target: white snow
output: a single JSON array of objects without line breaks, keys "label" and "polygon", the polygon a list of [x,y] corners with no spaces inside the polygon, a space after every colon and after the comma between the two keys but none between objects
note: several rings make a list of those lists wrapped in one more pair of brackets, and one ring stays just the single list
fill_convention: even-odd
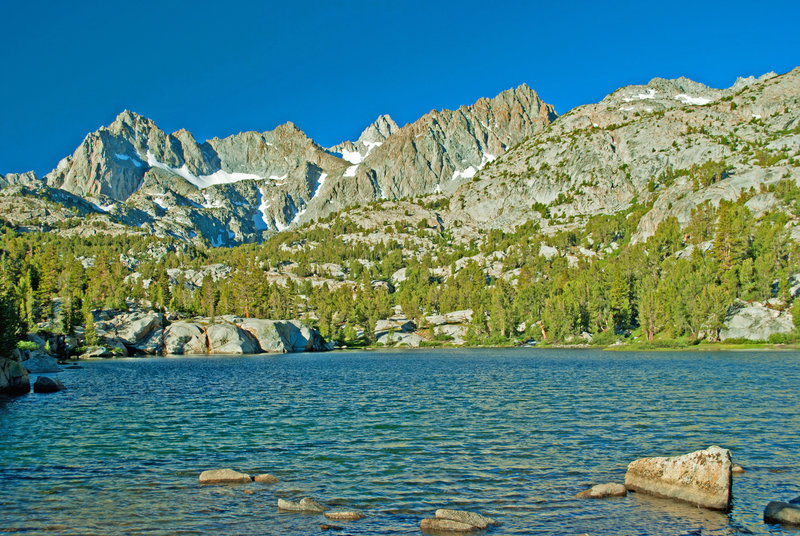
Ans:
[{"label": "white snow", "polygon": [[214,201],[209,201],[208,197],[204,195],[205,204],[204,202],[201,206],[208,209],[215,208],[222,208],[224,205],[222,200],[218,199],[212,200]]},{"label": "white snow", "polygon": [[116,206],[116,204],[112,203],[111,204],[105,205],[99,205],[98,208],[107,213],[112,211]]},{"label": "white snow", "polygon": [[314,196],[315,197],[324,183],[328,175],[326,173],[322,173],[318,179],[317,182],[317,186],[315,190],[312,195],[312,200]]},{"label": "white snow", "polygon": [[269,228],[267,222],[267,209],[269,208],[270,204],[265,201],[262,194],[261,190],[258,190],[258,212],[253,215],[254,224],[257,231],[266,230]]},{"label": "white snow", "polygon": [[470,166],[462,171],[454,171],[453,175],[451,180],[455,180],[461,178],[470,178],[474,177],[477,172],[477,168]]},{"label": "white snow", "polygon": [[343,159],[353,164],[359,164],[363,161],[363,157],[360,152],[356,151],[351,151],[343,149],[341,153]]},{"label": "white snow", "polygon": [[752,114],[752,118],[758,120],[762,119],[762,116],[758,114]]},{"label": "white snow", "polygon": [[274,175],[270,175],[268,178],[272,180],[279,181],[287,180],[285,179],[289,176],[287,175],[289,174],[285,174],[281,176]]},{"label": "white snow", "polygon": [[165,203],[163,195],[156,195],[152,196],[152,201],[156,204],[162,208],[166,210],[169,210],[170,206]]},{"label": "white snow", "polygon": [[651,88],[645,93],[640,93],[636,95],[629,97],[623,98],[623,102],[630,102],[634,100],[640,100],[653,99],[657,93],[657,90]]},{"label": "white snow", "polygon": [[355,164],[356,165],[349,166],[345,172],[343,176],[346,177],[355,177],[357,169],[358,169],[359,165]]},{"label": "white snow", "polygon": [[435,193],[437,193],[437,194],[441,193],[441,185],[439,184],[437,184],[435,189]]},{"label": "white snow", "polygon": [[185,163],[179,168],[174,168],[158,161],[148,149],[147,154],[147,159],[148,165],[172,172],[180,176],[197,187],[201,189],[220,184],[226,184],[233,183],[245,180],[259,180],[263,177],[254,174],[231,172],[219,170],[209,175],[203,175],[199,176],[195,175],[190,171]]},{"label": "white snow", "polygon": [[710,103],[712,100],[704,97],[693,97],[686,94],[680,94],[673,97],[677,100],[689,105],[704,105]]}]

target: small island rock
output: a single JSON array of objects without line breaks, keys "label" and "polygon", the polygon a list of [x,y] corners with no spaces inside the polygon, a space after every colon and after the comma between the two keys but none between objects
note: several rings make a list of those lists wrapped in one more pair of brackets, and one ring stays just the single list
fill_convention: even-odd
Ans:
[{"label": "small island rock", "polygon": [[800,526],[800,507],[796,504],[788,503],[777,501],[772,501],[766,507],[763,516],[765,523],[772,523],[794,525]]},{"label": "small island rock", "polygon": [[737,464],[732,464],[732,466],[731,470],[732,474],[742,474],[746,472],[746,470],[741,466]]},{"label": "small island rock", "polygon": [[33,386],[33,391],[36,393],[52,393],[60,391],[65,389],[63,383],[56,379],[42,376],[38,377]]},{"label": "small island rock", "polygon": [[731,451],[713,445],[707,449],[680,456],[670,457],[641,458],[630,463],[625,476],[625,486],[628,490],[646,493],[656,496],[683,501],[701,507],[718,510],[726,510],[730,509],[732,476],[731,471]]},{"label": "small island rock", "polygon": [[259,474],[254,477],[254,481],[259,483],[270,484],[279,482],[279,480],[276,476],[269,474]]},{"label": "small island rock", "polygon": [[609,497],[624,497],[627,495],[627,491],[624,485],[616,483],[607,483],[605,484],[600,484],[593,486],[589,489],[581,492],[576,495],[576,498],[589,498],[593,499]]},{"label": "small island rock", "polygon": [[204,471],[199,475],[199,484],[212,484],[235,483],[248,483],[252,481],[251,477],[249,475],[230,469],[217,469]]}]

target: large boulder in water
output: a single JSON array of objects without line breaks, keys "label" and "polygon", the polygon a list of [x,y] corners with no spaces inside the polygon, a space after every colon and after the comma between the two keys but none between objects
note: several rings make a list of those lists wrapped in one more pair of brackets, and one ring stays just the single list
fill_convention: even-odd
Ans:
[{"label": "large boulder in water", "polygon": [[4,358],[0,358],[0,394],[19,395],[29,393],[31,388],[28,371],[18,362],[14,360]]},{"label": "large boulder in water", "polygon": [[280,510],[300,512],[309,512],[320,513],[325,511],[325,507],[310,497],[306,497],[297,502],[296,502],[278,498],[278,507]]},{"label": "large boulder in water", "polygon": [[204,335],[203,330],[197,324],[189,322],[175,322],[167,327],[164,331],[164,353],[168,355],[181,355],[185,353],[185,346],[191,341]]},{"label": "large boulder in water", "polygon": [[769,523],[774,523],[800,526],[800,508],[797,504],[775,501],[768,503],[763,513],[764,522]]},{"label": "large boulder in water", "polygon": [[54,393],[65,389],[63,383],[56,379],[43,376],[38,377],[33,386],[33,391],[36,393]]},{"label": "large boulder in water", "polygon": [[262,352],[273,353],[287,353],[287,348],[286,343],[278,327],[279,322],[263,319],[255,319],[249,318],[239,320],[238,325],[253,336],[257,340]]},{"label": "large boulder in water", "polygon": [[21,363],[29,373],[44,373],[59,372],[63,369],[59,367],[56,359],[48,354],[36,351],[32,353],[30,357]]},{"label": "large boulder in water", "polygon": [[254,337],[234,324],[224,323],[210,325],[206,331],[206,335],[208,342],[208,354],[247,354],[260,353],[260,349],[257,342]]},{"label": "large boulder in water", "polygon": [[680,456],[644,458],[629,463],[625,478],[625,487],[630,490],[682,501],[701,507],[718,510],[728,510],[730,506],[732,481],[731,466],[731,451],[713,445],[707,449]]}]

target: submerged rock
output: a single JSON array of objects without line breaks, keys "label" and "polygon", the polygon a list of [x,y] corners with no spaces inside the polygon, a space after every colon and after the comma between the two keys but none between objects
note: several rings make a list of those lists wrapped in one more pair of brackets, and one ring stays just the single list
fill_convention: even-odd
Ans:
[{"label": "submerged rock", "polygon": [[332,520],[357,520],[362,519],[366,516],[358,511],[346,510],[339,510],[337,511],[330,511],[324,512],[324,516]]},{"label": "submerged rock", "polygon": [[763,516],[765,523],[771,523],[795,525],[800,526],[800,507],[796,504],[788,503],[777,501],[772,501],[766,507]]},{"label": "submerged rock", "polygon": [[593,499],[609,497],[624,497],[627,495],[627,491],[624,485],[616,483],[607,483],[605,484],[600,484],[593,486],[589,489],[581,492],[576,495],[576,498],[591,498]]},{"label": "submerged rock", "polygon": [[447,520],[469,525],[483,530],[490,526],[498,526],[501,524],[492,518],[473,512],[453,510],[449,509],[437,509],[435,513],[436,520]]},{"label": "submerged rock", "polygon": [[325,507],[321,504],[309,497],[306,497],[297,502],[282,499],[278,499],[278,508],[282,510],[301,512],[310,512],[319,513],[324,512]]},{"label": "submerged rock", "polygon": [[701,507],[718,510],[728,510],[731,502],[731,451],[713,445],[707,449],[680,456],[666,457],[642,458],[630,463],[625,476],[625,487],[630,490],[682,501]]},{"label": "submerged rock", "polygon": [[65,389],[63,383],[56,379],[48,377],[42,376],[38,377],[33,386],[33,391],[36,393],[51,393],[60,391]]},{"label": "submerged rock", "polygon": [[254,477],[254,481],[260,483],[269,484],[276,483],[280,480],[273,475],[269,474],[259,474]]},{"label": "submerged rock", "polygon": [[477,527],[470,524],[460,522],[447,519],[430,518],[428,519],[423,519],[420,524],[421,531],[462,532],[469,532],[479,530]]},{"label": "submerged rock", "polygon": [[320,530],[324,531],[329,530],[343,530],[343,527],[334,525],[326,524],[320,524]]},{"label": "submerged rock", "polygon": [[217,469],[213,470],[207,470],[202,472],[199,477],[199,484],[205,484],[239,483],[248,483],[252,481],[251,477],[247,474],[230,469]]}]

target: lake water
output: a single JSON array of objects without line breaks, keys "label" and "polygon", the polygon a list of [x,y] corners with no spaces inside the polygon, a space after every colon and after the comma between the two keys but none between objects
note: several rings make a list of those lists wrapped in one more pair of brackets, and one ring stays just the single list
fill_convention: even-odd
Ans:
[{"label": "lake water", "polygon": [[[82,363],[83,368],[57,374],[69,390],[49,395],[29,395],[0,402],[0,533],[30,534],[263,535],[320,533],[321,516],[277,512],[277,497],[295,499],[308,495],[331,505],[361,509],[370,517],[356,522],[327,522],[346,527],[337,534],[420,534],[419,522],[440,507],[474,510],[494,516],[504,524],[488,534],[645,535],[800,534],[795,530],[763,524],[761,515],[767,502],[800,496],[800,352],[624,353],[579,350],[467,349],[230,357],[123,359]],[[729,448],[748,473],[734,477],[734,504],[730,514],[719,513],[632,493],[622,499],[578,500],[573,496],[595,482],[622,482],[627,464],[638,457],[683,454],[714,444]],[[226,467],[278,476],[282,481],[276,485],[198,486],[197,477],[201,470]]]}]

